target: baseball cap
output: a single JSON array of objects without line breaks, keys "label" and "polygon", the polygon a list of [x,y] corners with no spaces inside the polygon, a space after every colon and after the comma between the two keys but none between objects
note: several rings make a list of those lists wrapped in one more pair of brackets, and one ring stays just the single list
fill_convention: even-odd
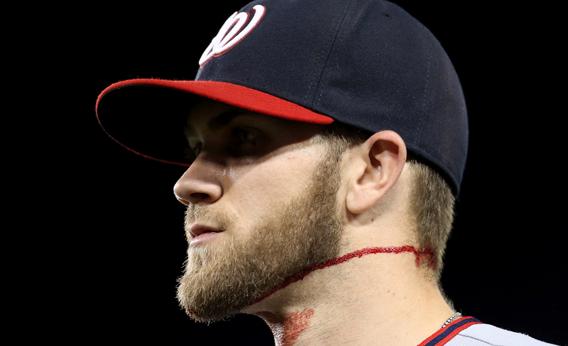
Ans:
[{"label": "baseball cap", "polygon": [[382,0],[262,0],[251,2],[229,17],[195,64],[198,69],[194,80],[169,80],[149,78],[130,79],[112,84],[101,92],[96,103],[97,119],[107,134],[126,149],[150,159],[188,167],[191,162],[184,158],[184,150],[187,146],[184,134],[185,119],[194,103],[201,98],[207,98],[261,114],[295,121],[327,125],[338,122],[371,132],[392,130],[400,134],[411,154],[441,173],[456,195],[459,191],[467,156],[468,140],[467,110],[459,79],[447,54],[440,43],[428,29],[398,5]]}]

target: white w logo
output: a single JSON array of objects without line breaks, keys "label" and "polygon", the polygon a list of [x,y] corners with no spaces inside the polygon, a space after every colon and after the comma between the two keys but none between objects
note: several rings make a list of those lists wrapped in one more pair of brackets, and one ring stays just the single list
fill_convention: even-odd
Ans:
[{"label": "white w logo", "polygon": [[261,5],[255,5],[253,8],[254,14],[251,20],[249,22],[249,14],[244,12],[236,12],[228,18],[218,33],[213,39],[209,46],[205,50],[199,60],[199,65],[201,66],[214,57],[217,57],[223,54],[238,43],[255,28],[265,13],[265,7]]}]

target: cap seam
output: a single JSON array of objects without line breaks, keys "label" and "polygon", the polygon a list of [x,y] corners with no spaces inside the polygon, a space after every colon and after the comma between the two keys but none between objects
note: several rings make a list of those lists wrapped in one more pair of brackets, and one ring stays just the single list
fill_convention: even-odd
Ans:
[{"label": "cap seam", "polygon": [[430,49],[427,57],[427,61],[426,65],[427,67],[426,74],[426,78],[422,98],[421,112],[424,114],[421,118],[418,130],[419,132],[417,136],[417,143],[422,143],[424,124],[429,114],[426,108],[427,102],[428,100],[427,95],[427,91],[429,90],[431,71],[431,63],[432,53]]},{"label": "cap seam", "polygon": [[310,103],[311,103],[314,108],[320,103],[321,98],[323,94],[323,90],[320,90],[323,78],[327,69],[328,64],[333,52],[340,33],[349,12],[350,7],[354,0],[351,0],[346,4],[343,16],[337,28],[331,45],[329,50],[324,64],[320,73],[312,99]]}]

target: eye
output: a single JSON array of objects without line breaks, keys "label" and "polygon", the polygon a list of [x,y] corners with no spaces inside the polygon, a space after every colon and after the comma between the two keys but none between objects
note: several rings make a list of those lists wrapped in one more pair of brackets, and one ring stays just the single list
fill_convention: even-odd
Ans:
[{"label": "eye", "polygon": [[233,139],[239,144],[246,144],[255,145],[257,141],[258,135],[258,131],[254,129],[245,127],[235,127],[237,128],[233,128],[232,133]]},{"label": "eye", "polygon": [[236,127],[231,130],[230,150],[234,156],[253,155],[257,149],[259,145],[260,139],[260,132],[256,129],[248,127]]}]

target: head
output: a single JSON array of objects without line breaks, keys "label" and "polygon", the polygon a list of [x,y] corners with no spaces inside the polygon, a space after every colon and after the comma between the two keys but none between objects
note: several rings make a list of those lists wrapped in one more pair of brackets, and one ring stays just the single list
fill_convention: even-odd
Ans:
[{"label": "head", "polygon": [[[348,245],[345,229],[380,224],[382,220],[404,220],[405,227],[397,228],[397,237],[412,238],[417,244],[433,247],[432,236],[421,230],[421,222],[433,228],[432,211],[422,209],[436,199],[423,197],[430,194],[432,186],[421,188],[426,172],[432,171],[415,161],[408,162],[405,144],[401,137],[393,131],[370,133],[343,125],[324,126],[284,120],[244,111],[221,103],[204,101],[194,107],[188,119],[188,140],[195,153],[193,162],[174,187],[175,196],[187,206],[185,223],[186,235],[191,240],[191,225],[199,224],[220,230],[216,237],[203,243],[189,246],[184,275],[180,279],[177,299],[195,321],[210,322],[231,316],[292,275],[312,265],[338,256]],[[424,266],[424,270],[435,276],[434,269]],[[394,232],[378,228],[376,232]]]},{"label": "head", "polygon": [[[97,102],[97,119],[112,139],[133,152],[161,162],[188,166],[180,154],[180,108],[172,101],[173,94],[194,95],[222,102],[203,102],[193,107],[189,120],[189,141],[198,153],[175,187],[176,197],[187,206],[186,227],[187,236],[196,223],[223,231],[205,243],[189,245],[185,275],[180,280],[178,299],[195,320],[210,321],[235,313],[288,276],[304,268],[338,255],[358,234],[357,245],[391,246],[398,242],[433,252],[435,268],[425,269],[431,281],[439,278],[445,244],[452,222],[454,195],[458,193],[464,171],[468,142],[467,112],[459,79],[446,52],[431,32],[399,6],[383,0],[359,0],[348,6],[344,0],[326,0],[326,7],[318,0],[260,0],[251,2],[228,18],[203,54],[194,80],[133,79],[112,84],[101,93]],[[253,111],[237,117],[226,114],[217,120],[212,120],[229,109],[229,105]]]}]

